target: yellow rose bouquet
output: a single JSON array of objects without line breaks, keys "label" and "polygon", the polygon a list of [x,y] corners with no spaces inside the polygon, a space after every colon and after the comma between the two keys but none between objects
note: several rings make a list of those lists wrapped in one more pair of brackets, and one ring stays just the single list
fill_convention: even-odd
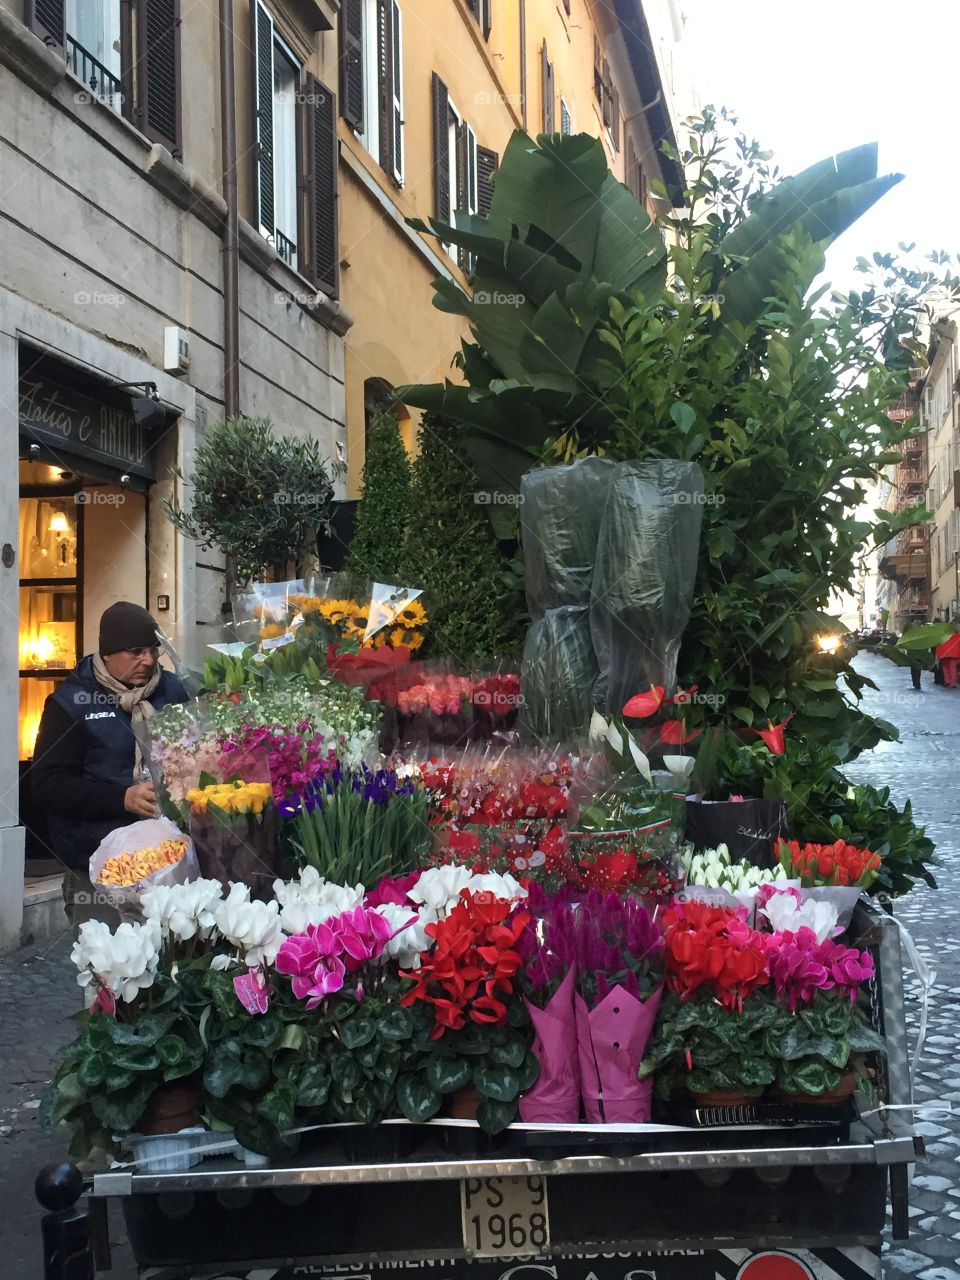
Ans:
[{"label": "yellow rose bouquet", "polygon": [[225,888],[231,882],[240,882],[249,886],[253,897],[268,901],[273,881],[280,872],[280,858],[277,816],[271,782],[234,780],[223,782],[211,781],[204,777],[199,786],[187,792],[191,834],[203,878],[218,879]]}]

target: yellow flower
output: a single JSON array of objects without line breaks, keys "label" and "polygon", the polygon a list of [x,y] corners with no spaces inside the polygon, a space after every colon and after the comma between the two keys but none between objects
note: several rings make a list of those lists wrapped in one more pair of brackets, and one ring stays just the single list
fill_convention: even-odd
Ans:
[{"label": "yellow flower", "polygon": [[420,601],[415,599],[407,603],[396,615],[396,622],[407,628],[416,628],[425,626],[427,622],[427,613]]},{"label": "yellow flower", "polygon": [[261,639],[267,639],[279,637],[285,633],[286,627],[276,623],[268,623],[261,627],[259,631],[259,635]]}]

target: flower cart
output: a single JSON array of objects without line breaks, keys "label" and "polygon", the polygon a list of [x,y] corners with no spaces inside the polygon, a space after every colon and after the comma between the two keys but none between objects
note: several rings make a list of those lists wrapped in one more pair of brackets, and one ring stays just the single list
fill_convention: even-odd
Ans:
[{"label": "flower cart", "polygon": [[810,1109],[789,1128],[757,1122],[756,1106],[695,1108],[688,1126],[520,1124],[487,1139],[469,1121],[388,1122],[375,1129],[346,1124],[304,1132],[299,1152],[260,1168],[247,1168],[225,1154],[177,1172],[125,1167],[94,1175],[85,1186],[63,1173],[38,1180],[38,1195],[51,1208],[44,1230],[54,1240],[59,1223],[76,1232],[78,1212],[68,1207],[85,1189],[97,1270],[110,1266],[105,1219],[108,1200],[119,1201],[141,1276],[159,1280],[223,1277],[292,1280],[294,1276],[380,1275],[399,1269],[459,1277],[465,1264],[480,1278],[544,1273],[558,1280],[765,1280],[830,1280],[880,1276],[880,1239],[890,1202],[896,1238],[907,1235],[907,1167],[923,1151],[903,1109],[910,1097],[898,927],[883,912],[861,902],[853,926],[877,965],[869,1003],[885,1044],[874,1112],[849,1123],[823,1123]]}]

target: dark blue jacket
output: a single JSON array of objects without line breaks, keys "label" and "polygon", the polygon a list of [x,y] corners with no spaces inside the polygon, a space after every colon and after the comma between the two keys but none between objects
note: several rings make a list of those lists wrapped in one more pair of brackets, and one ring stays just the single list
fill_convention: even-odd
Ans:
[{"label": "dark blue jacket", "polygon": [[[33,800],[45,810],[54,854],[69,867],[85,870],[90,856],[107,833],[138,818],[124,809],[124,793],[134,783],[135,741],[130,715],[119,706],[115,695],[98,683],[93,673],[93,658],[89,654],[46,700],[38,734],[30,775]],[[165,671],[149,701],[157,712],[170,703],[187,701],[188,693],[178,677]]]}]

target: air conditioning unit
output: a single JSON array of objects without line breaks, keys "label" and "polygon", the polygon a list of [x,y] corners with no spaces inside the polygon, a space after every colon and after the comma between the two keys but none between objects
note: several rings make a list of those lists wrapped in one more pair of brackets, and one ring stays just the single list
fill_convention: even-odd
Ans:
[{"label": "air conditioning unit", "polygon": [[935,510],[937,505],[935,488],[929,487],[926,492],[926,506],[931,512]]}]

